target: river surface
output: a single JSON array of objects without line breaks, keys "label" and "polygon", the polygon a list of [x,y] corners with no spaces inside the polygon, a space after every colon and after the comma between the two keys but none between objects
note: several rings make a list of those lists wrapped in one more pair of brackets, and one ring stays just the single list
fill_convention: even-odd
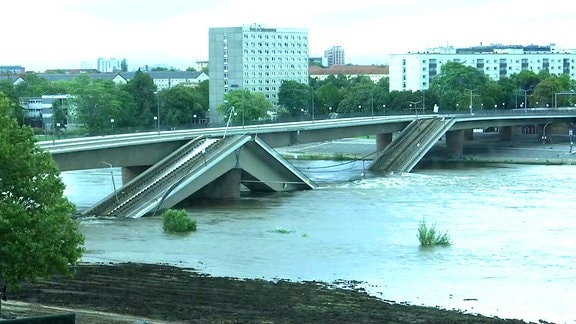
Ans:
[{"label": "river surface", "polygon": [[[246,278],[335,281],[340,280],[359,280],[369,293],[387,300],[459,310],[504,318],[517,318],[529,321],[543,320],[560,323],[576,323],[576,237],[575,198],[576,170],[574,166],[523,166],[509,165],[444,169],[419,169],[404,175],[379,176],[364,172],[362,162],[346,163],[327,161],[301,161],[296,165],[320,185],[317,190],[243,197],[239,202],[191,207],[186,210],[197,220],[198,231],[187,235],[164,234],[159,216],[136,219],[83,219],[80,227],[86,237],[84,262],[133,262],[164,263],[193,268],[212,275]],[[119,187],[121,180],[119,168],[66,172],[61,176],[67,186],[65,193],[81,211],[113,191],[112,176]],[[450,247],[420,248],[416,230],[422,220],[449,234],[453,243]]]}]

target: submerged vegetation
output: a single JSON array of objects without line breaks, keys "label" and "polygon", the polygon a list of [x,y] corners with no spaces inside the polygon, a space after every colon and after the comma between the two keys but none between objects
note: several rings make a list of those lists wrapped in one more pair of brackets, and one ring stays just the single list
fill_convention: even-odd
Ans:
[{"label": "submerged vegetation", "polygon": [[184,210],[175,210],[169,209],[162,214],[163,224],[163,229],[165,232],[180,233],[184,233],[194,231],[196,231],[196,221],[188,216]]},{"label": "submerged vegetation", "polygon": [[425,247],[438,246],[450,246],[452,243],[449,236],[448,232],[437,232],[435,223],[431,226],[427,225],[425,220],[422,220],[419,225],[418,230],[418,237],[421,246]]}]

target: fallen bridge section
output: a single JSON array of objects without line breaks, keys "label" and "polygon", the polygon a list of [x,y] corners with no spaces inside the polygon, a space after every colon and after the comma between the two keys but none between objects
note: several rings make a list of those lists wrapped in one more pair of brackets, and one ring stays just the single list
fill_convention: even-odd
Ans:
[{"label": "fallen bridge section", "polygon": [[409,124],[392,143],[375,157],[369,167],[370,170],[376,171],[404,173],[411,171],[415,166],[456,121],[453,117],[446,116],[416,119]]},{"label": "fallen bridge section", "polygon": [[257,138],[245,134],[224,138],[211,138],[197,137],[123,186],[83,213],[86,216],[128,217],[135,218],[170,208],[191,197],[202,199],[236,199],[240,197],[240,191],[243,186],[251,191],[260,192],[272,192],[314,189],[317,185],[288,162],[273,149]]}]

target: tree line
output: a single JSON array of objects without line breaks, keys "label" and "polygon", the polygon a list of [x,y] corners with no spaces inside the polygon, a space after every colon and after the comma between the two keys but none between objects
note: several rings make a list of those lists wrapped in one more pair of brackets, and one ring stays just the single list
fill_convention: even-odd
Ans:
[{"label": "tree line", "polygon": [[[442,66],[440,73],[433,78],[428,90],[410,91],[390,91],[389,78],[382,78],[375,83],[367,76],[348,77],[343,75],[332,75],[322,80],[310,77],[308,85],[293,81],[284,81],[279,89],[276,108],[262,93],[255,93],[242,89],[226,92],[223,104],[216,108],[221,118],[210,123],[219,124],[230,122],[236,125],[260,122],[272,119],[289,121],[316,118],[326,118],[333,114],[357,116],[412,113],[420,111],[430,113],[436,105],[441,112],[454,112],[502,109],[576,106],[576,95],[572,95],[576,86],[567,74],[556,75],[545,71],[537,73],[526,70],[494,80],[475,68],[455,62],[450,62]],[[30,97],[55,94],[71,94],[69,105],[74,105],[74,116],[68,115],[65,107],[54,104],[54,121],[63,126],[72,118],[89,133],[96,134],[109,132],[111,128],[139,131],[151,130],[159,126],[163,129],[193,127],[206,122],[209,115],[208,80],[193,87],[179,85],[159,92],[150,75],[144,72],[137,72],[134,78],[125,84],[116,84],[110,80],[94,79],[81,75],[71,81],[50,82],[32,74],[23,75],[26,82],[14,86],[5,82],[0,85],[0,90],[17,103],[19,97]],[[24,113],[18,105],[14,105],[13,112],[17,120],[26,122]]]}]

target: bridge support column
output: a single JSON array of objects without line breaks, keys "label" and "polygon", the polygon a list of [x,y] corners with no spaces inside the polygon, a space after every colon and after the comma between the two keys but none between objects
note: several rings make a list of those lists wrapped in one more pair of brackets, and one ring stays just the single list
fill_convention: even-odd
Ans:
[{"label": "bridge support column", "polygon": [[473,140],[474,138],[474,130],[472,129],[468,129],[464,130],[464,136],[465,140]]},{"label": "bridge support column", "polygon": [[499,128],[499,132],[500,140],[503,141],[510,141],[512,138],[512,126],[505,126]]},{"label": "bridge support column", "polygon": [[392,142],[392,138],[393,134],[391,133],[381,133],[376,135],[376,148],[378,152],[382,151],[383,150]]},{"label": "bridge support column", "polygon": [[465,136],[464,137],[465,131],[463,130],[457,130],[455,131],[449,131],[445,133],[446,139],[446,143],[449,153],[452,158],[458,159],[462,158],[463,153],[463,149]]},{"label": "bridge support column", "polygon": [[150,167],[146,166],[133,166],[131,167],[123,167],[121,168],[122,180],[122,184],[125,184],[129,182],[136,177],[145,171]]},{"label": "bridge support column", "polygon": [[236,200],[240,199],[241,177],[241,168],[234,168],[229,171],[204,187],[199,194],[203,197],[208,199],[227,200]]}]

